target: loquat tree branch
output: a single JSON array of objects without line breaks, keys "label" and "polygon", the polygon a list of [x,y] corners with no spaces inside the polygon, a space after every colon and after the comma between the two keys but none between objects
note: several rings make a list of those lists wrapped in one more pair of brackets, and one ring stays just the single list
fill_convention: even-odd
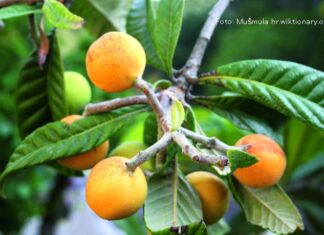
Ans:
[{"label": "loquat tree branch", "polygon": [[184,128],[180,128],[180,131],[187,137],[206,146],[206,147],[213,148],[224,153],[231,149],[237,149],[242,150],[241,148],[228,145],[214,137],[210,137],[204,136],[200,134],[196,133]]},{"label": "loquat tree branch", "polygon": [[140,152],[132,158],[126,162],[126,165],[129,170],[133,171],[139,166],[146,161],[157,154],[157,153],[166,149],[168,145],[172,140],[172,136],[170,132],[166,132],[157,142],[146,149]]},{"label": "loquat tree branch", "polygon": [[86,106],[83,113],[83,116],[88,116],[92,114],[107,112],[115,109],[127,106],[139,104],[148,104],[148,100],[146,96],[142,95],[138,95],[140,96],[134,96],[123,98],[118,98],[108,101],[92,104],[91,103]]},{"label": "loquat tree branch", "polygon": [[201,163],[205,163],[213,165],[216,165],[221,168],[228,165],[229,163],[227,157],[224,155],[212,155],[200,152],[193,146],[184,134],[179,131],[175,132],[173,132],[172,137],[172,138],[176,144],[177,143],[181,148],[183,153],[188,156],[194,161],[200,162]]},{"label": "loquat tree branch", "polygon": [[228,6],[231,0],[219,0],[213,7],[210,11],[198,38],[188,59],[186,63],[182,69],[175,73],[179,75],[174,79],[178,83],[187,83],[192,84],[196,83],[198,79],[197,76],[204,55],[208,44],[218,23],[220,18]]},{"label": "loquat tree branch", "polygon": [[153,110],[156,114],[158,119],[158,123],[163,132],[168,132],[170,128],[169,127],[167,121],[165,117],[165,112],[161,104],[153,90],[150,83],[146,82],[146,81],[139,77],[135,80],[134,84],[135,88],[144,93],[146,96],[148,100],[148,102],[151,106]]}]

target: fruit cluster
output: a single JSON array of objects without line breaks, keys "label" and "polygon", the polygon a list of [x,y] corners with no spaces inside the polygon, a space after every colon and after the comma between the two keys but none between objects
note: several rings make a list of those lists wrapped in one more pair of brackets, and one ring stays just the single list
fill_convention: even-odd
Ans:
[{"label": "fruit cluster", "polygon": [[[65,167],[78,170],[92,169],[86,185],[86,200],[89,206],[98,216],[110,220],[122,219],[131,215],[143,206],[147,193],[147,182],[142,169],[138,167],[133,170],[128,168],[126,162],[140,151],[146,148],[144,144],[136,142],[125,143],[113,150],[109,157],[105,158],[108,152],[109,144],[108,140],[91,150],[87,152],[61,159],[58,162]],[[103,35],[90,46],[86,56],[86,68],[90,79],[95,86],[107,92],[119,92],[131,88],[135,80],[143,75],[146,62],[144,49],[136,39],[124,33],[116,32],[111,32]],[[237,169],[232,175],[242,184],[253,188],[267,187],[277,183],[283,174],[286,164],[285,154],[277,143],[264,135],[251,134],[237,141],[236,146],[245,146],[247,152],[257,158],[258,162],[251,166]],[[223,179],[209,172],[198,171],[187,175],[187,180],[200,197],[203,214],[203,219],[206,224],[213,224],[223,217],[228,207],[229,201],[229,192]],[[70,112],[78,112],[84,105],[90,101],[91,91],[84,78],[75,73],[70,72],[66,74],[66,97]],[[70,101],[74,99],[78,100],[71,84],[75,81],[80,84],[82,92],[86,94],[80,102],[76,104]],[[82,118],[78,115],[71,115],[61,120],[68,126]],[[146,161],[145,169],[152,169]]]}]

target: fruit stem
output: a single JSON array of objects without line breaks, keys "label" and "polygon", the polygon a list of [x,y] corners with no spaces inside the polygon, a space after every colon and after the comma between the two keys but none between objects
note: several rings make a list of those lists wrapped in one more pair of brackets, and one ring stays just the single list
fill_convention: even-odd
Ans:
[{"label": "fruit stem", "polygon": [[83,116],[88,116],[92,114],[107,112],[113,110],[123,107],[132,105],[141,104],[148,104],[148,100],[146,96],[142,95],[138,95],[140,96],[133,96],[125,98],[118,98],[111,100],[98,103],[92,104],[91,103],[86,106],[83,113]]},{"label": "fruit stem", "polygon": [[217,165],[218,167],[223,168],[228,165],[228,160],[226,156],[221,154],[215,155],[206,154],[199,151],[193,146],[184,134],[179,131],[173,132],[172,137],[172,139],[181,147],[183,154],[184,154],[188,156],[194,161],[200,162],[201,163],[205,163],[213,165]]},{"label": "fruit stem", "polygon": [[157,154],[157,153],[166,149],[168,145],[172,140],[172,136],[170,132],[166,132],[157,142],[146,149],[140,152],[132,158],[126,162],[126,164],[127,168],[131,171],[133,171],[140,165],[149,159]]},{"label": "fruit stem", "polygon": [[164,111],[162,106],[152,88],[150,83],[147,82],[140,77],[139,77],[135,80],[134,85],[139,91],[140,91],[144,93],[145,96],[146,94],[147,99],[153,110],[156,114],[158,118],[158,123],[164,133],[168,132],[170,129],[170,128],[165,117],[165,111]]}]

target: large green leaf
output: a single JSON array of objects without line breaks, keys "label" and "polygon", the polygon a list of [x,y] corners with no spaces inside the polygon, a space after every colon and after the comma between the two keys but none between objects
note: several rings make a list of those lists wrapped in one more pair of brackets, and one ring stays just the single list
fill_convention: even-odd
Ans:
[{"label": "large green leaf", "polygon": [[324,152],[324,145],[322,144],[324,139],[324,132],[294,119],[289,121],[287,126],[285,130],[285,145],[284,145],[287,158],[287,166],[285,172],[284,178],[287,179],[291,177],[293,172],[300,166],[308,162],[313,158],[319,153]]},{"label": "large green leaf", "polygon": [[223,86],[232,91],[239,93],[245,97],[258,102],[276,110],[288,116],[293,117],[322,129],[324,129],[324,112],[323,105],[324,93],[322,92],[324,88],[324,73],[308,67],[291,62],[267,60],[254,60],[250,61],[244,61],[222,66],[218,70],[216,75],[203,78],[200,80],[200,84],[213,84]]},{"label": "large green leaf", "polygon": [[33,6],[25,4],[17,4],[13,5],[6,7],[0,9],[0,20],[12,18],[31,14],[40,13],[41,13],[41,8],[40,10],[39,6]]},{"label": "large green leaf", "polygon": [[47,20],[55,27],[65,29],[77,29],[83,26],[85,22],[84,22],[83,18],[80,17],[70,12],[62,3],[55,0],[45,0],[44,4],[43,5],[42,10]]},{"label": "large green leaf", "polygon": [[102,0],[75,0],[70,10],[81,16],[86,20],[89,30],[93,32],[99,36],[100,35],[108,31],[116,30],[121,31],[125,31],[126,25],[126,17],[132,0],[108,0],[110,1]]},{"label": "large green leaf", "polygon": [[[210,96],[207,97],[195,99],[195,103],[196,102],[205,106],[217,114],[231,121],[233,124],[242,129],[247,130],[252,132],[266,135],[272,138],[281,145],[283,145],[283,138],[282,134],[280,130],[276,130],[266,121],[259,117],[257,117],[247,113],[239,108],[243,106],[238,105],[233,107],[229,103],[231,99],[227,97],[217,96]],[[237,96],[230,98],[239,98]],[[227,103],[229,106],[231,107],[227,107]]]},{"label": "large green leaf", "polygon": [[244,212],[247,221],[253,224],[258,225],[275,233],[282,234],[286,234],[294,232],[297,229],[303,229],[304,227],[302,219],[297,209],[289,198],[279,185],[275,185],[267,188],[253,189],[237,183],[231,183],[230,187],[233,193],[234,197],[240,204]]},{"label": "large green leaf", "polygon": [[[148,196],[145,202],[144,211],[145,219],[147,227],[155,234],[161,234],[157,232],[168,231],[174,231],[178,229],[185,230],[189,232],[196,227],[200,227],[202,220],[202,212],[199,198],[194,190],[185,179],[174,160],[170,160],[168,165],[167,165],[149,179],[148,184],[149,191],[148,192]],[[204,233],[192,233],[195,234],[206,234]],[[202,231],[206,231],[205,227]]]},{"label": "large green leaf", "polygon": [[156,15],[154,27],[153,37],[153,41],[156,49],[161,59],[162,63],[164,67],[164,70],[170,77],[172,73],[172,63],[174,54],[180,33],[184,8],[184,0],[160,0],[160,4],[158,6],[156,10]]},{"label": "large green leaf", "polygon": [[146,0],[134,0],[132,7],[129,12],[127,19],[127,32],[136,38],[143,46],[145,50],[146,55],[148,64],[152,65],[157,68],[161,65],[161,61],[154,47],[152,39],[150,34],[147,29],[148,27],[148,20],[147,13],[148,11],[146,5],[147,5]]},{"label": "large green leaf", "polygon": [[66,108],[64,90],[63,69],[58,42],[54,34],[50,38],[50,50],[45,63],[41,69],[38,64],[37,50],[32,54],[27,62],[22,69],[20,78],[18,82],[16,96],[16,105],[18,128],[21,136],[24,137],[40,126],[41,126],[53,120],[58,120],[66,115]]},{"label": "large green leaf", "polygon": [[108,113],[89,116],[81,119],[73,123],[68,127],[62,122],[50,123],[38,129],[27,137],[24,140],[16,149],[10,158],[10,160],[4,171],[0,177],[0,182],[3,182],[4,178],[10,173],[28,167],[55,160],[63,157],[72,156],[89,150],[99,145],[105,141],[121,127],[128,122],[138,114],[148,110],[148,108],[141,106],[133,106],[135,107],[121,109]]},{"label": "large green leaf", "polygon": [[323,91],[324,87],[324,73],[318,70],[299,64],[293,62],[274,60],[248,60],[227,64],[229,65],[220,66],[217,70],[218,73],[223,76],[243,78],[264,83],[286,90],[303,97],[323,107],[324,107],[324,95]]}]

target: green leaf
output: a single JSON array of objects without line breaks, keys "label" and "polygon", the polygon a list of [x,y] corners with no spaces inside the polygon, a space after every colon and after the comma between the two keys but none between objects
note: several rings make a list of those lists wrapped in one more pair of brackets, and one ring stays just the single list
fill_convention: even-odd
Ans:
[{"label": "green leaf", "polygon": [[144,143],[148,146],[150,146],[154,144],[157,140],[158,136],[157,129],[158,127],[157,123],[156,116],[154,113],[150,113],[147,117],[144,124],[144,135],[143,133],[144,139]]},{"label": "green leaf", "polygon": [[221,220],[214,224],[207,226],[207,230],[209,235],[223,235],[227,234],[230,230],[230,228],[228,224],[226,223],[224,219],[221,219]]},{"label": "green leaf", "polygon": [[297,209],[289,198],[279,185],[275,185],[271,187],[266,188],[254,189],[235,183],[235,185],[230,186],[235,188],[235,195],[239,198],[235,198],[240,204],[248,222],[260,226],[273,232],[279,234],[286,234],[294,232],[297,229],[303,229],[304,227],[302,219]]},{"label": "green leaf", "polygon": [[288,122],[285,131],[285,150],[287,158],[287,166],[285,171],[284,178],[287,179],[292,176],[293,172],[299,167],[304,165],[317,155],[319,153],[324,151],[323,138],[324,140],[324,132],[294,119],[293,119]]},{"label": "green leaf", "polygon": [[211,84],[223,86],[232,91],[239,93],[245,97],[258,102],[278,111],[287,116],[296,118],[302,121],[313,125],[321,129],[324,129],[323,103],[324,95],[322,91],[324,88],[324,73],[308,67],[290,62],[266,60],[253,60],[247,61],[239,62],[223,66],[218,69],[217,75],[207,77],[200,79],[200,84]]},{"label": "green leaf", "polygon": [[75,0],[72,5],[71,10],[85,19],[87,23],[87,28],[92,32],[99,36],[109,31],[125,31],[126,25],[126,17],[132,0],[79,0]]},{"label": "green leaf", "polygon": [[271,60],[248,60],[227,64],[229,65],[220,66],[217,70],[218,73],[223,76],[243,78],[268,84],[291,92],[307,99],[323,107],[324,107],[324,93],[322,92],[324,88],[324,73],[318,70],[299,64],[287,61]]},{"label": "green leaf", "polygon": [[9,162],[4,171],[0,177],[0,183],[2,183],[5,177],[12,172],[28,167],[33,166],[47,162],[85,152],[99,145],[109,138],[113,134],[126,123],[128,122],[137,115],[148,110],[148,108],[143,108],[143,106],[133,106],[135,107],[121,109],[104,114],[93,115],[81,119],[73,123],[68,127],[62,122],[50,123],[38,129],[27,137],[24,140],[16,149],[10,158]]},{"label": "green leaf", "polygon": [[38,63],[37,50],[32,54],[27,62],[22,69],[19,81],[17,85],[16,100],[16,108],[18,128],[21,136],[24,137],[37,128],[51,121],[60,119],[66,115],[66,108],[64,91],[63,68],[59,47],[55,34],[50,37],[50,49],[47,60],[42,69],[39,67]]},{"label": "green leaf", "polygon": [[197,132],[198,126],[198,122],[193,109],[189,106],[187,107],[186,108],[185,119],[184,123],[184,127],[195,132]]},{"label": "green leaf", "polygon": [[170,109],[171,127],[171,131],[172,131],[176,130],[180,128],[184,120],[185,116],[184,108],[182,104],[178,99],[174,98],[172,101],[172,104]]},{"label": "green leaf", "polygon": [[241,168],[250,166],[258,162],[258,159],[255,157],[245,152],[237,150],[228,150],[227,152],[227,156],[229,160],[230,164],[231,172],[234,172],[237,168]]},{"label": "green leaf", "polygon": [[[155,174],[149,179],[148,184],[149,191],[144,207],[144,216],[146,224],[150,231],[154,232],[153,234],[161,234],[156,232],[161,232],[165,230],[174,231],[180,229],[189,233],[187,234],[196,234],[188,232],[195,227],[200,227],[202,220],[202,214],[200,201],[198,196],[194,190],[185,179],[173,159],[157,173]],[[196,233],[200,235],[205,233]]]},{"label": "green leaf", "polygon": [[163,90],[168,88],[172,86],[174,84],[169,80],[164,79],[156,81],[153,85],[153,89],[156,90]]},{"label": "green leaf", "polygon": [[126,27],[128,33],[135,37],[144,47],[147,58],[147,63],[157,68],[161,67],[161,61],[154,47],[152,39],[150,34],[147,29],[148,28],[147,5],[146,0],[135,0],[128,14]]},{"label": "green leaf", "polygon": [[291,180],[295,182],[299,182],[301,180],[307,180],[306,176],[311,176],[314,172],[323,170],[324,168],[324,152],[320,153],[322,154],[317,155],[317,156],[306,163],[299,166],[293,173],[291,177],[292,178]]},{"label": "green leaf", "polygon": [[[275,141],[281,145],[283,145],[283,137],[281,131],[275,129],[269,125],[266,121],[261,118],[252,115],[240,110],[241,109],[235,107],[231,108],[219,104],[225,97],[219,96],[210,96],[208,97],[195,99],[195,103],[196,102],[203,105],[207,107],[215,113],[229,120],[236,126],[242,129],[255,133],[263,134],[268,136],[275,140]],[[227,101],[229,100],[225,98]]]},{"label": "green leaf", "polygon": [[47,20],[55,27],[65,29],[76,29],[81,28],[84,24],[85,23],[84,19],[70,12],[62,3],[55,0],[45,0],[45,2],[43,5],[42,10]]},{"label": "green leaf", "polygon": [[[174,54],[180,33],[184,8],[184,0],[160,0],[159,4],[157,7],[155,14],[151,12],[147,13],[152,17],[156,17],[154,19],[154,26],[148,27],[152,37],[154,46],[159,56],[162,63],[159,67],[164,71],[171,77],[172,75],[172,63]],[[148,11],[155,11],[151,6]]]},{"label": "green leaf", "polygon": [[0,20],[2,20],[17,17],[31,14],[40,13],[41,13],[41,8],[40,10],[38,6],[23,4],[17,4],[13,5],[6,7],[0,9]]}]

